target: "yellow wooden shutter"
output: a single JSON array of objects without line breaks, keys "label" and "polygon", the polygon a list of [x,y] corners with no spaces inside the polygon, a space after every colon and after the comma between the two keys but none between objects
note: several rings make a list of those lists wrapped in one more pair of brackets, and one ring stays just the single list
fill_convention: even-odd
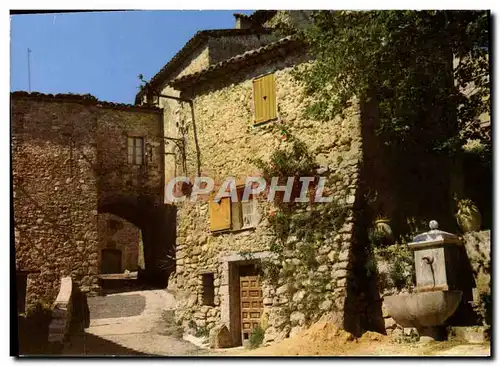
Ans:
[{"label": "yellow wooden shutter", "polygon": [[210,228],[211,231],[217,231],[229,229],[231,228],[231,203],[229,197],[222,198],[218,203],[213,201],[213,198],[210,199],[209,204]]},{"label": "yellow wooden shutter", "polygon": [[269,74],[253,81],[254,97],[255,124],[271,120],[276,118],[276,102],[275,81],[274,74]]}]

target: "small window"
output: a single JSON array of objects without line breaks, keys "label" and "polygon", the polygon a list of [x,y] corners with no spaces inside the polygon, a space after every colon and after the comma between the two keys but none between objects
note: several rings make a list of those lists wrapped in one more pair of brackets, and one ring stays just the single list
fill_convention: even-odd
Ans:
[{"label": "small window", "polygon": [[203,305],[213,306],[214,304],[214,274],[212,273],[204,273],[206,274],[202,274],[203,296]]},{"label": "small window", "polygon": [[144,138],[142,137],[128,137],[128,164],[142,165],[143,163],[144,149]]},{"label": "small window", "polygon": [[260,124],[277,118],[276,101],[275,79],[273,74],[269,74],[253,80],[254,118],[254,124]]},{"label": "small window", "polygon": [[209,204],[210,224],[210,230],[213,232],[218,231],[241,230],[255,227],[258,221],[257,201],[250,196],[247,202],[241,202],[244,190],[244,187],[238,189],[238,202],[234,202],[228,197],[222,198],[219,204],[213,202],[213,196]]},{"label": "small window", "polygon": [[242,189],[238,189],[238,202],[231,202],[232,230],[237,230],[251,228],[255,226],[258,220],[257,201],[250,196],[248,200],[242,203],[242,199],[244,188],[240,188]]}]

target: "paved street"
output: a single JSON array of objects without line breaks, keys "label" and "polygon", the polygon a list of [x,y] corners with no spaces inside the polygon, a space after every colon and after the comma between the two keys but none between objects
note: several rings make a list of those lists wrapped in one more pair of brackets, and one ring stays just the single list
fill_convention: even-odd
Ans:
[{"label": "paved street", "polygon": [[147,290],[141,291],[114,294],[101,297],[88,298],[91,319],[90,326],[83,335],[75,335],[70,338],[70,342],[63,351],[63,355],[118,355],[149,356],[153,355],[164,356],[171,356],[194,355],[205,353],[205,351],[182,339],[171,335],[166,335],[165,328],[164,311],[174,307],[174,300],[172,295],[163,290]]},{"label": "paved street", "polygon": [[144,310],[146,306],[146,300],[145,296],[138,294],[132,294],[134,295],[126,294],[122,295],[116,294],[118,295],[93,297],[88,298],[88,303],[90,312],[91,320],[98,319],[128,317],[140,315]]}]

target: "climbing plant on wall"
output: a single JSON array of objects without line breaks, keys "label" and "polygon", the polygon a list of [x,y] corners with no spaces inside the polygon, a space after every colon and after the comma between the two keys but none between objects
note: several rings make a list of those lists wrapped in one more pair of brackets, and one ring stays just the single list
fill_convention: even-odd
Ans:
[{"label": "climbing plant on wall", "polygon": [[[294,246],[287,246],[287,242],[298,241],[308,243],[313,243],[321,240],[325,234],[333,232],[343,223],[346,213],[346,209],[336,201],[325,203],[311,203],[314,199],[319,177],[318,166],[313,155],[308,149],[306,144],[293,136],[287,131],[287,144],[285,148],[273,151],[269,160],[265,161],[258,159],[254,160],[255,165],[261,170],[264,178],[269,184],[273,177],[278,177],[279,184],[285,184],[288,177],[295,177],[292,194],[288,202],[283,202],[283,195],[276,194],[272,207],[268,213],[267,218],[276,235],[271,247],[274,252],[280,253],[285,249],[294,249]],[[308,195],[310,202],[294,202],[300,193],[301,185],[300,177],[313,177],[314,181],[310,184]],[[293,240],[288,239],[293,236]]]},{"label": "climbing plant on wall", "polygon": [[[480,125],[490,111],[489,25],[491,16],[488,11],[434,11],[316,11],[312,13],[311,24],[302,30],[290,29],[308,45],[309,54],[314,61],[304,68],[297,68],[295,75],[302,84],[309,104],[305,112],[307,116],[328,123],[354,101],[362,102],[362,115],[373,117],[373,122],[380,145],[377,151],[390,175],[391,188],[398,201],[396,217],[415,216],[424,217],[430,214],[451,226],[452,204],[451,190],[462,189],[460,185],[449,182],[460,182],[464,174],[460,169],[460,162],[464,155],[465,142],[479,141],[486,162],[491,161],[491,138]],[[428,202],[425,206],[420,204],[424,199]]]},{"label": "climbing plant on wall", "polygon": [[[274,234],[270,242],[270,250],[274,255],[272,260],[263,263],[264,279],[275,287],[286,288],[286,294],[291,297],[301,289],[306,295],[302,304],[304,313],[307,321],[312,321],[320,313],[319,309],[320,305],[325,299],[324,295],[332,281],[330,271],[318,271],[319,267],[327,261],[327,255],[319,255],[321,247],[327,247],[329,251],[341,243],[335,244],[332,239],[338,229],[342,226],[350,210],[336,200],[323,203],[313,202],[319,178],[324,175],[327,182],[325,186],[329,186],[329,174],[319,171],[314,155],[308,150],[307,145],[280,127],[280,135],[287,135],[280,148],[272,152],[268,160],[257,159],[253,162],[261,171],[265,180],[270,183],[273,177],[279,177],[279,184],[285,184],[288,177],[296,177],[290,201],[285,203],[282,196],[276,195],[270,209],[265,216]],[[300,184],[299,177],[313,177],[314,180],[309,187],[309,202],[295,202],[295,198],[300,195]],[[294,309],[291,301],[281,306],[281,315],[287,318]],[[329,259],[335,261],[336,257]]]}]

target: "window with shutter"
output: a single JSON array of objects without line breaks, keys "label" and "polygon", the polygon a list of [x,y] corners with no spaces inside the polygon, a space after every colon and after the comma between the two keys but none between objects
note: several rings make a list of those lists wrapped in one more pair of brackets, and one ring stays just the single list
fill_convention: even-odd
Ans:
[{"label": "window with shutter", "polygon": [[230,198],[226,197],[221,199],[218,203],[213,201],[213,198],[210,199],[209,204],[210,229],[212,232],[217,231],[223,230],[227,230],[231,228],[231,205]]},{"label": "window with shutter", "polygon": [[277,118],[276,102],[275,79],[274,74],[269,74],[253,80],[254,107],[254,124],[257,124],[269,121]]},{"label": "window with shutter", "polygon": [[241,208],[241,202],[232,202],[231,205],[232,229],[233,230],[240,230],[243,226]]},{"label": "window with shutter", "polygon": [[242,220],[243,224],[242,228],[254,227],[255,223],[256,204],[255,200],[252,199],[246,202],[241,202]]}]

